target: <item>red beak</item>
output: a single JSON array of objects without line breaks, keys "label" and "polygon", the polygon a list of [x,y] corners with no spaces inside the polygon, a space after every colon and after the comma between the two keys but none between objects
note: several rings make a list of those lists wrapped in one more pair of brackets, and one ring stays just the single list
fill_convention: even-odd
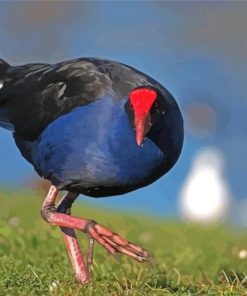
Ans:
[{"label": "red beak", "polygon": [[135,114],[135,121],[136,137],[136,141],[138,146],[142,145],[143,142],[146,135],[149,130],[151,125],[150,122],[150,117],[149,113],[144,113],[140,114]]}]

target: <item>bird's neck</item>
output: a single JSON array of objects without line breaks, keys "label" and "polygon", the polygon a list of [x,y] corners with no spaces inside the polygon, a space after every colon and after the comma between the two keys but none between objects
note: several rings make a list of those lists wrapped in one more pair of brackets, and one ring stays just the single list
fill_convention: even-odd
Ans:
[{"label": "bird's neck", "polygon": [[[163,153],[166,157],[168,164],[170,168],[174,165],[180,155],[183,143],[183,124],[182,117],[179,110],[178,111],[174,110],[174,112],[167,112],[165,116],[161,118],[154,124],[147,135],[147,137],[153,141],[156,145]],[[176,114],[176,112],[179,113],[180,114]]]}]

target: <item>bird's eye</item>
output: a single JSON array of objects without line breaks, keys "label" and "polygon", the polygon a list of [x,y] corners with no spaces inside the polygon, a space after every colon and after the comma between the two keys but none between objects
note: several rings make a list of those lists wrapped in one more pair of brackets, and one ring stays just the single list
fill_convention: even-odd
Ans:
[{"label": "bird's eye", "polygon": [[131,109],[133,110],[134,109],[132,104],[130,104]]},{"label": "bird's eye", "polygon": [[165,114],[165,110],[163,108],[162,109],[160,105],[156,102],[154,106],[156,114],[157,113],[163,115]]},{"label": "bird's eye", "polygon": [[154,108],[157,113],[162,113],[160,111],[159,104],[156,102],[155,101]]}]

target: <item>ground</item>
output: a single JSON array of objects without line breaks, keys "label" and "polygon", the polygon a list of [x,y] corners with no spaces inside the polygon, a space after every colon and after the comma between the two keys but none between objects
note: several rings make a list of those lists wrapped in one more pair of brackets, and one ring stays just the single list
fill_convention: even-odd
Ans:
[{"label": "ground", "polygon": [[[242,230],[227,226],[201,227],[182,223],[178,221],[164,220],[143,216],[111,211],[100,208],[94,208],[84,204],[82,198],[74,207],[73,213],[77,215],[92,218],[118,232],[128,239],[152,251],[155,258],[151,264],[139,264],[122,255],[115,259],[109,255],[106,251],[97,245],[91,283],[83,288],[74,280],[72,271],[60,231],[57,227],[46,224],[40,217],[40,206],[43,200],[33,193],[21,191],[12,192],[1,189],[0,194],[0,295],[51,295],[120,296],[129,295],[133,296],[188,295],[247,295],[247,258],[244,249],[247,249],[247,236]],[[83,233],[78,233],[84,251],[86,246]]]}]

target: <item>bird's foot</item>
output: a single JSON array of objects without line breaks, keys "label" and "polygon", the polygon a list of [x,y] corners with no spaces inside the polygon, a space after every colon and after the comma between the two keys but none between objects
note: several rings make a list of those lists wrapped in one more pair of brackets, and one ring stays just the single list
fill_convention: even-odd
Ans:
[{"label": "bird's foot", "polygon": [[[76,217],[70,215],[70,209],[73,202],[78,195],[71,193],[66,194],[57,208],[55,206],[55,199],[59,190],[54,186],[51,187],[44,202],[41,210],[41,214],[44,220],[51,224],[60,226],[61,230],[62,230],[66,246],[72,265],[76,274],[76,277],[80,283],[85,284],[89,282],[89,271],[93,261],[93,248],[95,240],[105,248],[107,249],[110,254],[114,255],[117,253],[123,253],[141,263],[148,261],[151,257],[147,251],[136,245],[124,239],[117,234],[113,232],[92,220]],[[75,232],[76,229],[86,233],[89,237],[89,248],[87,256],[87,268],[84,262]]]},{"label": "bird's foot", "polygon": [[93,241],[95,240],[106,249],[110,254],[114,255],[119,252],[127,255],[132,258],[141,263],[145,262],[151,259],[151,255],[147,251],[140,247],[132,243],[121,237],[117,234],[113,232],[92,220],[90,220],[83,231],[89,235],[89,248],[88,252],[87,261],[88,268],[90,268],[93,262]]}]

